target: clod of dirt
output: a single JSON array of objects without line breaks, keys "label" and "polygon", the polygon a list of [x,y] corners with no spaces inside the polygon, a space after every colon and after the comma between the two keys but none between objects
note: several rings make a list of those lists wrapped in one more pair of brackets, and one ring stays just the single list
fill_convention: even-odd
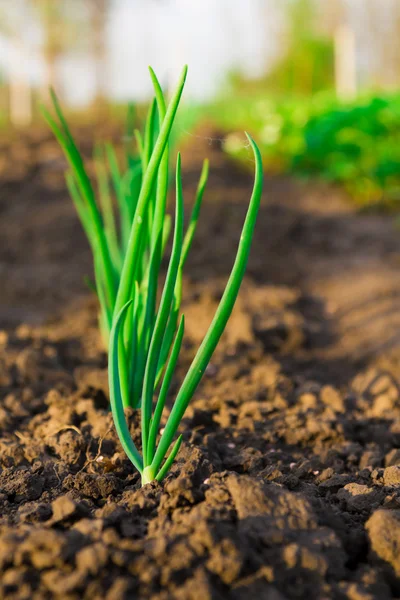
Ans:
[{"label": "clod of dirt", "polygon": [[386,467],[395,466],[400,466],[400,449],[396,448],[387,453],[385,457],[385,465]]},{"label": "clod of dirt", "polygon": [[378,489],[373,488],[355,483],[351,483],[346,485],[338,491],[337,498],[344,501],[347,507],[351,511],[369,511],[376,505],[378,505],[383,498],[382,492]]},{"label": "clod of dirt", "polygon": [[383,478],[384,484],[387,486],[400,486],[400,466],[396,465],[386,467],[384,471]]},{"label": "clod of dirt", "polygon": [[52,516],[51,523],[55,524],[70,520],[71,518],[81,516],[86,512],[83,508],[83,506],[78,504],[71,499],[67,496],[60,496],[52,502]]},{"label": "clod of dirt", "polygon": [[78,552],[76,556],[76,563],[78,571],[82,572],[86,574],[96,575],[99,571],[104,569],[109,557],[107,547],[98,541],[97,543],[85,547]]},{"label": "clod of dirt", "polygon": [[0,493],[7,495],[8,499],[16,503],[28,500],[35,500],[41,496],[44,486],[44,480],[39,474],[32,474],[27,468],[22,468],[15,471],[11,469],[4,469],[0,476]]},{"label": "clod of dirt", "polygon": [[372,553],[377,557],[388,567],[391,567],[397,577],[400,577],[400,510],[397,511],[380,509],[375,511],[366,524],[368,534]]}]

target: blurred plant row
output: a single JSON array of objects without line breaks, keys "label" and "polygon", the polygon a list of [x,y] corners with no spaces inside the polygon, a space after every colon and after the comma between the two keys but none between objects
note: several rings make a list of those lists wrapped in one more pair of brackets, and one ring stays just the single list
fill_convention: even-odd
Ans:
[{"label": "blurred plant row", "polygon": [[[210,114],[216,123],[227,131],[240,130],[244,126],[259,139],[266,171],[273,173],[292,173],[306,177],[319,177],[326,181],[341,185],[361,205],[384,204],[390,207],[400,201],[400,95],[391,94],[363,97],[349,103],[344,103],[337,100],[332,93],[325,92],[306,98],[284,100],[274,97],[233,97],[229,103],[217,102],[210,109]],[[242,135],[231,133],[226,138],[225,149],[229,154],[245,162],[249,155]]]}]

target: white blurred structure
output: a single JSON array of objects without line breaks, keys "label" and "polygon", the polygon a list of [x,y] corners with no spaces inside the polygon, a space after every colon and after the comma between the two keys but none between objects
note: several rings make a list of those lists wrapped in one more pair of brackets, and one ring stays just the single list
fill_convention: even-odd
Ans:
[{"label": "white blurred structure", "polygon": [[[185,96],[200,99],[208,98],[216,92],[229,72],[235,70],[254,78],[269,69],[280,54],[286,39],[284,35],[286,9],[292,0],[56,0],[62,2],[67,16],[61,25],[68,25],[68,42],[54,58],[52,78],[66,103],[84,106],[97,97],[106,95],[113,100],[146,99],[152,91],[146,67],[151,63],[165,84],[176,79],[176,74],[186,62],[190,68]],[[349,97],[354,94],[356,85],[365,83],[389,85],[398,85],[400,78],[400,0],[313,0],[321,12],[320,25],[331,31],[341,25],[337,33],[337,62],[336,80],[339,95]],[[19,27],[18,39],[23,41],[25,60],[23,72],[29,77],[25,83],[39,89],[46,85],[49,71],[45,48],[49,33],[35,8],[40,0],[0,0],[0,70],[10,82],[15,71],[15,40],[2,25],[12,17],[13,27]],[[93,7],[109,5],[107,20],[100,11],[93,12]],[[69,25],[69,19],[75,20],[78,13],[81,25]],[[86,19],[83,29],[78,29]]]},{"label": "white blurred structure", "polygon": [[23,127],[30,124],[32,117],[32,92],[29,80],[29,74],[27,70],[28,63],[25,46],[18,39],[14,39],[10,49],[10,61],[12,68],[12,76],[9,83],[10,92],[9,103],[10,119],[13,124],[19,127]]},{"label": "white blurred structure", "polygon": [[334,37],[335,61],[335,84],[338,97],[344,100],[350,100],[356,96],[357,90],[357,74],[356,43],[354,30],[346,24],[342,24],[336,29]]},{"label": "white blurred structure", "polygon": [[[165,83],[174,79],[177,71],[186,63],[191,66],[185,95],[201,99],[209,97],[217,90],[227,73],[233,70],[244,72],[251,76],[260,75],[273,60],[279,48],[279,38],[283,21],[282,3],[274,0],[108,0],[111,6],[105,29],[105,41],[103,50],[97,46],[97,59],[93,52],[82,45],[82,36],[76,35],[76,44],[70,43],[71,50],[61,53],[57,60],[57,81],[64,98],[72,104],[81,105],[88,103],[97,95],[99,77],[98,54],[103,51],[103,72],[108,96],[117,100],[147,98],[152,91],[146,67],[151,64]],[[28,69],[31,84],[40,87],[47,80],[48,66],[43,58],[42,47],[46,34],[39,19],[31,16],[26,20],[22,10],[20,25],[23,31],[30,30],[28,45],[29,50]],[[6,53],[0,53],[0,68],[7,76],[12,72],[13,66]],[[66,0],[70,7],[82,7],[87,0]],[[10,0],[0,0],[0,5],[8,9]],[[29,5],[30,0],[17,0],[21,4]],[[3,41],[7,46],[8,40],[4,37]],[[31,68],[34,62],[39,68]]]},{"label": "white blurred structure", "polygon": [[277,0],[134,0],[118,0],[109,28],[110,56],[110,88],[115,97],[125,98],[133,93],[138,98],[147,96],[151,91],[146,65],[151,64],[165,81],[171,80],[186,62],[190,68],[186,94],[202,99],[209,97],[217,90],[227,72],[235,69],[253,76],[261,75],[279,44],[278,32],[274,26],[278,22],[281,11]]}]

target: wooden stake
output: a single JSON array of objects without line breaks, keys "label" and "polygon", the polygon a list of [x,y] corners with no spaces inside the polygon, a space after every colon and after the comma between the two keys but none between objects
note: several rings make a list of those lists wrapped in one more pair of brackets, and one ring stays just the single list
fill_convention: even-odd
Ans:
[{"label": "wooden stake", "polygon": [[12,60],[9,85],[9,102],[10,120],[13,125],[19,127],[28,126],[32,120],[32,95],[26,63],[27,58],[23,42],[17,39],[13,42]]},{"label": "wooden stake", "polygon": [[357,75],[356,44],[354,31],[347,25],[343,24],[337,28],[334,38],[335,54],[335,77],[336,91],[337,95],[340,99],[347,100],[354,98],[357,93]]}]

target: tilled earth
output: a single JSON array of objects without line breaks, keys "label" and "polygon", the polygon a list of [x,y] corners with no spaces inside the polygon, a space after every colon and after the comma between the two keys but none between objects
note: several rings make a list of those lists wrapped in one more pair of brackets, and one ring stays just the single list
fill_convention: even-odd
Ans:
[{"label": "tilled earth", "polygon": [[[400,236],[391,217],[355,214],[337,191],[318,185],[302,185],[283,179],[267,180],[248,273],[231,322],[181,425],[184,442],[173,469],[164,482],[140,488],[139,478],[119,446],[108,407],[106,359],[97,331],[96,304],[84,287],[83,276],[91,271],[90,254],[62,182],[63,161],[52,139],[39,131],[4,140],[0,149],[0,322],[3,329],[0,333],[0,599],[86,599],[275,600],[294,599],[383,600],[400,597],[400,404],[399,400],[400,328]],[[251,178],[226,161],[217,142],[206,144],[200,136],[192,139],[184,154],[186,197],[190,205],[202,154],[211,155],[213,171],[185,282],[186,343],[175,383],[175,392],[217,305],[232,262],[251,187]],[[139,413],[128,414],[133,439],[140,441]]]}]

